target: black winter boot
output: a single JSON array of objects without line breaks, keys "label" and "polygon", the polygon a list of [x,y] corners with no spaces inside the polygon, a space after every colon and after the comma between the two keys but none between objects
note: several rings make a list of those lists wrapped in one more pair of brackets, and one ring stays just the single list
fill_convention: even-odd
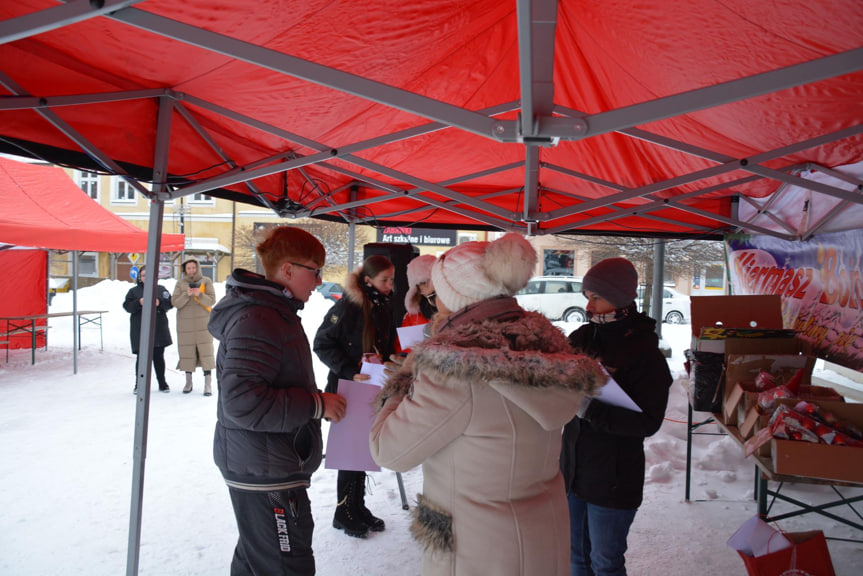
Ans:
[{"label": "black winter boot", "polygon": [[367,475],[363,472],[358,472],[357,487],[357,493],[359,494],[358,503],[358,515],[368,527],[371,532],[380,532],[385,530],[385,521],[373,515],[371,511],[365,506],[364,500]]},{"label": "black winter boot", "polygon": [[337,488],[338,503],[333,520],[333,527],[344,531],[348,536],[363,538],[367,535],[369,529],[357,512],[357,483],[355,479],[356,475],[360,474],[365,475],[361,472],[345,471],[338,471]]}]

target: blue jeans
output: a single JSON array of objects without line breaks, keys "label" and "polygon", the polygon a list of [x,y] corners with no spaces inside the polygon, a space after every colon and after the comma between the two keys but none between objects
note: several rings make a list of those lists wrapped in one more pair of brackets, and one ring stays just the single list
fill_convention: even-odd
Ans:
[{"label": "blue jeans", "polygon": [[627,549],[627,536],[637,510],[625,510],[609,508],[590,504],[569,493],[568,498],[571,532],[571,576],[626,576],[624,555]]}]

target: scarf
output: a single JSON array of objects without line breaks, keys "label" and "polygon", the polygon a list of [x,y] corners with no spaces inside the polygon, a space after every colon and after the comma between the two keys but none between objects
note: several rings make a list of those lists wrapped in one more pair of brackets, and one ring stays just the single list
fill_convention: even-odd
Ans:
[{"label": "scarf", "polygon": [[372,285],[364,285],[364,290],[366,295],[372,303],[374,307],[380,307],[389,304],[391,300],[392,292],[386,295],[380,292]]},{"label": "scarf", "polygon": [[634,301],[625,307],[616,309],[610,312],[603,314],[595,314],[589,311],[587,313],[588,321],[597,324],[608,324],[622,320],[637,313],[637,307]]}]

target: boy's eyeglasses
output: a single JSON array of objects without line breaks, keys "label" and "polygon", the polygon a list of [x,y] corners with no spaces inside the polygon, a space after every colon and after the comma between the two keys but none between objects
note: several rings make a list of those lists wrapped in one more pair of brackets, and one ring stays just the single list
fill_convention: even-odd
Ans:
[{"label": "boy's eyeglasses", "polygon": [[314,273],[316,279],[322,279],[322,268],[316,268],[295,262],[290,262],[291,264],[308,270]]}]

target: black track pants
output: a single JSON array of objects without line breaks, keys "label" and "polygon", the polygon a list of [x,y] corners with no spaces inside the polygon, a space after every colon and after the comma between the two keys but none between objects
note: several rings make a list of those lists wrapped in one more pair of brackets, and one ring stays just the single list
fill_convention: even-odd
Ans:
[{"label": "black track pants", "polygon": [[314,525],[309,498],[305,488],[272,492],[255,492],[241,491],[229,487],[230,494],[239,531],[239,537],[231,565],[231,576],[311,576],[315,574],[315,563],[312,548],[312,538]]}]

